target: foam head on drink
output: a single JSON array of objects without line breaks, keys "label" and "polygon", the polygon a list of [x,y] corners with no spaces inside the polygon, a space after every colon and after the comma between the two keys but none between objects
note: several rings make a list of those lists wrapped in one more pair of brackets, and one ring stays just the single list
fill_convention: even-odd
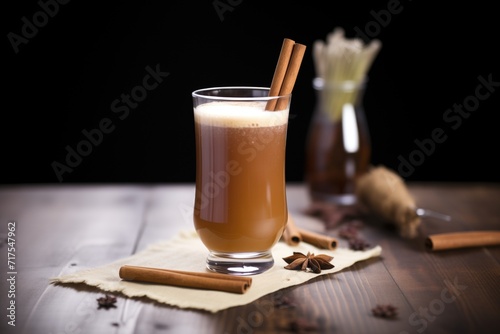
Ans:
[{"label": "foam head on drink", "polygon": [[202,241],[209,250],[219,252],[254,252],[269,250],[280,238],[287,220],[287,209],[285,183],[285,156],[288,109],[280,111],[265,111],[265,102],[231,102],[211,102],[197,106],[194,111],[196,146],[196,194],[194,214],[195,227]]}]

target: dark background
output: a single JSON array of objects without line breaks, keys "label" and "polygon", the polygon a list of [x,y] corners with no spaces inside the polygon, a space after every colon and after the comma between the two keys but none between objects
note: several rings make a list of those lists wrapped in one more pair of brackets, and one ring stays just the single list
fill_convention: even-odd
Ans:
[{"label": "dark background", "polygon": [[[438,3],[433,1],[400,0],[400,13],[385,16],[385,23],[376,20],[394,1],[257,1],[243,0],[96,2],[73,1],[58,5],[58,10],[44,22],[40,3],[33,1],[3,3],[3,98],[1,130],[2,168],[0,183],[60,183],[51,165],[55,162],[65,164],[67,146],[74,148],[85,138],[81,131],[97,128],[102,120],[108,118],[114,127],[91,152],[61,177],[63,183],[119,183],[194,182],[195,158],[191,92],[199,88],[224,85],[269,86],[283,39],[287,37],[308,46],[294,90],[288,136],[287,157],[287,180],[303,181],[305,142],[315,99],[311,83],[315,74],[311,51],[314,40],[323,39],[336,27],[343,27],[348,37],[354,37],[356,27],[362,31],[379,26],[370,34],[382,41],[383,46],[371,68],[364,103],[373,145],[372,163],[398,169],[398,156],[408,157],[417,147],[414,141],[428,139],[435,128],[445,129],[447,137],[424,162],[405,178],[410,181],[498,181],[498,121],[500,87],[479,103],[458,128],[453,129],[442,120],[446,110],[471,99],[480,83],[478,76],[500,82],[498,42],[499,18],[492,2],[483,1]],[[111,109],[112,102],[142,83],[148,65],[170,74],[122,120]],[[9,39],[9,32],[22,36],[23,16],[31,23],[35,17],[42,20],[37,33],[19,46],[17,54]],[[213,4],[228,7],[219,15]]]}]

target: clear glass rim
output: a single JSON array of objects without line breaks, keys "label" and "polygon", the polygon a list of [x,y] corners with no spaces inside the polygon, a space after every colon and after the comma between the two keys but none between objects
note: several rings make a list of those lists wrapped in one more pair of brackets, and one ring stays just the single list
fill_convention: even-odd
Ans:
[{"label": "clear glass rim", "polygon": [[263,96],[237,96],[215,95],[211,95],[205,94],[208,92],[230,90],[234,91],[239,90],[251,91],[252,90],[256,91],[260,91],[269,93],[270,89],[269,87],[247,86],[221,86],[217,87],[213,87],[198,89],[192,92],[193,97],[201,98],[209,100],[218,100],[245,101],[267,101],[280,98],[286,98],[291,96],[292,94],[281,95],[271,96],[267,95]]}]

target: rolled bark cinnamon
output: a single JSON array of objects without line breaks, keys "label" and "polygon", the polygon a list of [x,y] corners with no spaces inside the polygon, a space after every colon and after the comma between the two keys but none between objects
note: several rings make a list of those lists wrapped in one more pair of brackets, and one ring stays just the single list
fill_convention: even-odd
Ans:
[{"label": "rolled bark cinnamon", "polygon": [[485,246],[500,245],[500,231],[472,231],[470,232],[459,232],[438,234],[430,235],[426,238],[425,243],[426,248],[433,251],[471,247],[478,247]]},{"label": "rolled bark cinnamon", "polygon": [[[283,41],[282,46],[271,84],[270,89],[269,96],[277,96],[280,94],[280,90],[289,64],[292,53],[293,47],[296,41],[286,38]],[[276,107],[277,99],[272,99],[274,100],[269,100],[266,106],[266,110],[274,111]]]},{"label": "rolled bark cinnamon", "polygon": [[[300,68],[303,57],[305,53],[306,47],[305,45],[299,43],[295,43],[292,48],[292,52],[282,85],[280,89],[279,95],[281,96],[291,94]],[[282,98],[278,100],[274,110],[276,111],[285,109],[288,101]]]},{"label": "rolled bark cinnamon", "polygon": [[288,213],[288,218],[284,233],[283,234],[283,238],[286,243],[291,246],[295,246],[299,244],[302,239],[301,235],[290,213]]},{"label": "rolled bark cinnamon", "polygon": [[337,245],[337,239],[328,235],[324,235],[310,231],[305,230],[301,228],[298,228],[298,232],[299,232],[301,236],[303,241],[322,249],[327,249],[332,250],[336,249]]},{"label": "rolled bark cinnamon", "polygon": [[[291,94],[306,50],[306,46],[299,43],[295,43],[292,39],[285,38],[282,47],[276,68],[273,77],[270,89],[269,96],[275,96],[282,95],[280,96]],[[271,111],[276,111],[285,109],[290,100],[283,98],[268,101],[265,109]]]},{"label": "rolled bark cinnamon", "polygon": [[132,281],[153,283],[198,289],[215,290],[243,294],[250,288],[252,281],[252,277],[233,276],[224,274],[181,271],[137,266],[123,265],[119,271],[119,275],[123,280]]},{"label": "rolled bark cinnamon", "polygon": [[285,230],[283,234],[283,238],[286,243],[291,246],[296,246],[302,241],[306,242],[319,248],[333,250],[337,247],[337,239],[333,237],[321,234],[306,230],[302,228],[296,226],[294,220],[289,212],[287,224]]}]

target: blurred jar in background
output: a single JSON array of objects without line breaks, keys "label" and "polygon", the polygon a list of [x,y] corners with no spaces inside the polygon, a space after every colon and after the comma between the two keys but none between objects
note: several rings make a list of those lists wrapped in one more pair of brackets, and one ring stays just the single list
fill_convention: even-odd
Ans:
[{"label": "blurred jar in background", "polygon": [[356,203],[355,190],[356,179],[368,171],[370,165],[371,151],[371,142],[363,105],[364,90],[367,80],[358,81],[348,80],[337,82],[326,82],[321,78],[314,78],[313,83],[317,98],[309,129],[306,147],[305,179],[312,201],[330,202],[339,205],[352,205]]}]

